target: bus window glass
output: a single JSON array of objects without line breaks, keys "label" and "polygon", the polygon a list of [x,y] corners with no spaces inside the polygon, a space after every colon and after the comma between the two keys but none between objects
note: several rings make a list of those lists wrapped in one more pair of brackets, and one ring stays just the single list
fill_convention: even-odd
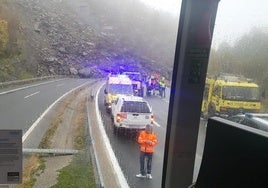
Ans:
[{"label": "bus window glass", "polygon": [[[48,174],[60,174],[52,177],[33,169],[24,168],[23,187],[27,187],[32,183],[37,187],[51,186],[67,187],[71,182],[61,185],[61,181],[67,180],[78,183],[73,187],[91,187],[80,183],[90,182],[94,184],[93,169],[89,172],[91,159],[89,154],[84,152],[91,147],[83,131],[90,134],[88,122],[92,131],[103,128],[103,132],[91,136],[99,135],[96,139],[107,138],[105,144],[99,144],[96,149],[104,145],[114,154],[120,177],[126,181],[130,187],[161,187],[164,153],[172,78],[181,0],[89,0],[11,0],[0,0],[0,109],[1,129],[23,129],[23,149],[33,148],[50,154],[47,149],[69,148],[73,156],[67,159],[54,156],[47,161],[30,150],[32,166],[46,167]],[[220,0],[218,9],[207,71],[207,83],[203,94],[205,102],[202,114],[204,118],[200,119],[195,171],[193,180],[195,180],[200,165],[206,132],[207,117],[225,112],[245,111],[268,114],[268,52],[268,0]],[[152,107],[153,116],[145,116],[154,120],[154,131],[158,134],[159,142],[156,146],[152,170],[153,181],[140,181],[135,176],[139,171],[139,148],[135,136],[114,134],[112,113],[106,112],[105,108],[117,99],[112,94],[133,95],[133,87],[118,84],[104,90],[103,84],[108,75],[124,73],[128,72],[131,79],[141,81],[142,95]],[[63,177],[66,166],[71,167],[70,173],[77,172],[75,180]],[[148,108],[141,105],[133,109],[148,112]],[[105,106],[104,95],[109,95],[109,100]],[[108,174],[115,175],[114,171],[107,167]],[[58,169],[48,168],[59,164]],[[25,182],[29,179],[36,179],[35,182]],[[247,82],[240,85],[242,77]],[[108,156],[104,162],[115,158]],[[228,79],[232,80],[232,86],[228,85]],[[92,99],[87,102],[89,93]],[[85,117],[93,122],[84,121]],[[223,74],[229,78],[223,80]],[[232,101],[227,107],[226,101]],[[68,150],[59,150],[65,154]],[[186,95],[182,90],[178,92]],[[137,75],[130,72],[138,72]],[[27,173],[32,169],[33,173]],[[121,187],[112,185],[109,187]]]}]

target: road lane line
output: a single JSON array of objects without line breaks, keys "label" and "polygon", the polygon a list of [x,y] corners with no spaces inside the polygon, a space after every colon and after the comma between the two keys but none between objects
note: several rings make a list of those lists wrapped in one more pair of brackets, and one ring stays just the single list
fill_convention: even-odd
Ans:
[{"label": "road lane line", "polygon": [[160,123],[159,125],[155,120],[153,124],[159,127],[161,127]]},{"label": "road lane line", "polygon": [[58,84],[56,85],[57,87],[65,85],[62,83],[62,84]]},{"label": "road lane line", "polygon": [[60,81],[65,79],[57,79],[59,80],[54,80],[40,83],[27,86],[23,87],[10,90],[2,92],[0,92],[0,95],[8,94],[14,92],[21,90],[26,89],[33,87],[40,86],[41,85],[50,83]]},{"label": "road lane line", "polygon": [[41,92],[39,91],[36,92],[31,94],[24,97],[24,99],[28,98]]},{"label": "road lane line", "polygon": [[34,129],[45,116],[56,104],[57,103],[69,94],[77,89],[86,85],[91,82],[89,81],[87,82],[86,82],[75,88],[67,92],[51,104],[38,118],[27,131],[23,136],[22,139],[23,144],[27,138],[31,133]]},{"label": "road lane line", "polygon": [[[100,131],[103,136],[103,140],[105,144],[108,154],[109,152],[110,160],[111,162],[116,174],[117,174],[118,180],[121,187],[122,188],[129,188],[129,186],[126,179],[124,175],[117,159],[113,150],[109,139],[106,133],[102,120],[101,115],[99,109],[98,102],[96,99],[95,106],[96,112],[98,124],[100,125]],[[96,98],[97,100],[100,92],[100,90],[104,84],[98,89],[98,90],[96,94]]]},{"label": "road lane line", "polygon": [[167,99],[163,99],[164,102],[169,103],[169,100]]}]

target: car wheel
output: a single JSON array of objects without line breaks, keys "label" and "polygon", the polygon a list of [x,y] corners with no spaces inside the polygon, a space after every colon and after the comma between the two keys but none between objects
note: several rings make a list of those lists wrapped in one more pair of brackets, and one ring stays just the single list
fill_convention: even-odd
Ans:
[{"label": "car wheel", "polygon": [[139,91],[139,95],[140,97],[144,97],[144,94],[143,96],[144,92],[144,89],[142,87]]},{"label": "car wheel", "polygon": [[107,106],[106,109],[106,111],[109,115],[111,112],[111,108],[110,110]]},{"label": "car wheel", "polygon": [[114,124],[113,126],[113,132],[116,136],[118,133],[118,129]]}]

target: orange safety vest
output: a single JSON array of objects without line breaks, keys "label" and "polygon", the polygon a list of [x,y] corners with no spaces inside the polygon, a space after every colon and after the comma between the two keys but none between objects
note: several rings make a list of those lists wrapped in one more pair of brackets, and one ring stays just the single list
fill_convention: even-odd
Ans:
[{"label": "orange safety vest", "polygon": [[[141,131],[138,138],[138,142],[140,145],[140,151],[142,152],[149,153],[153,153],[154,151],[154,147],[158,142],[158,141],[157,137],[155,133],[146,133],[145,131]],[[150,141],[149,142],[149,143],[146,142]]]}]

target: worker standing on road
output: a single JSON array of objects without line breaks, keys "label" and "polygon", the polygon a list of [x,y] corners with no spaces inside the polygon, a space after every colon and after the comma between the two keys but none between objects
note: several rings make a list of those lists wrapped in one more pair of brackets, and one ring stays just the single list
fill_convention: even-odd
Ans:
[{"label": "worker standing on road", "polygon": [[160,94],[162,98],[165,98],[165,94],[166,96],[165,91],[166,85],[165,81],[165,77],[162,77],[159,83],[160,87]]},{"label": "worker standing on road", "polygon": [[[146,131],[141,131],[138,137],[138,142],[140,145],[140,174],[137,174],[136,177],[141,178],[145,178],[152,179],[151,171],[152,167],[152,159],[154,150],[154,146],[158,143],[158,140],[156,135],[153,131],[152,129],[152,125],[148,124],[147,123],[145,130]],[[147,157],[147,168],[145,171],[145,161]]]}]

